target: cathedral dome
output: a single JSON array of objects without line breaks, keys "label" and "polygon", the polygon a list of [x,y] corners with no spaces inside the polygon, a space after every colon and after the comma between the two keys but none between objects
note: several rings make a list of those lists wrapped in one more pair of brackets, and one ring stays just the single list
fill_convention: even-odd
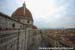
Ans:
[{"label": "cathedral dome", "polygon": [[34,20],[32,18],[32,14],[31,13],[26,7],[25,3],[24,2],[23,6],[17,9],[16,10],[12,15],[13,18],[22,19],[27,19]]}]

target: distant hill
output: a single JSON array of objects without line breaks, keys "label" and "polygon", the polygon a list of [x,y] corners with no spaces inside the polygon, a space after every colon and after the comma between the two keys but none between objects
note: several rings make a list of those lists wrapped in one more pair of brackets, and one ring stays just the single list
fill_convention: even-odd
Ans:
[{"label": "distant hill", "polygon": [[75,30],[75,28],[67,28],[64,30]]}]

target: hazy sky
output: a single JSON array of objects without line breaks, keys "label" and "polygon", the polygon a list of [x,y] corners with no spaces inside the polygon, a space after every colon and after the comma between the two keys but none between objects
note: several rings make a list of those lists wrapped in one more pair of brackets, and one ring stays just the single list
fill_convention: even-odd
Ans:
[{"label": "hazy sky", "polygon": [[[25,0],[26,3],[26,7],[30,10],[33,16],[34,21],[34,25],[35,25],[39,28],[75,28],[75,0]],[[10,16],[11,16],[12,13],[19,7],[21,7],[24,1],[24,0],[0,0],[0,12],[2,12]]]}]

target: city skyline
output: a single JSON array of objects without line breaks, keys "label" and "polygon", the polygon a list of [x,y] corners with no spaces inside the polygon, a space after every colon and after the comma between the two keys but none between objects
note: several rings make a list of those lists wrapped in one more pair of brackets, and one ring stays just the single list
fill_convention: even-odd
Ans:
[{"label": "city skyline", "polygon": [[[75,7],[75,1],[73,0],[59,0],[61,1],[57,0],[25,0],[26,5],[27,8],[31,11],[34,21],[34,25],[35,25],[39,28],[75,28],[75,9],[74,11]],[[11,16],[14,11],[19,7],[21,7],[24,1],[24,0],[11,0],[13,1],[7,0],[1,0],[0,3],[1,8],[0,6],[0,12],[2,12],[10,16]]]}]

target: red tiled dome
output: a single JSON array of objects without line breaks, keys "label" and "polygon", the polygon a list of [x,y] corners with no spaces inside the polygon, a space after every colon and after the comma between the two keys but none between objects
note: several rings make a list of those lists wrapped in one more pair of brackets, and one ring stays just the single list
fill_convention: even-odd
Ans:
[{"label": "red tiled dome", "polygon": [[18,19],[19,17],[19,19],[24,18],[25,18],[33,20],[32,17],[32,16],[31,12],[27,9],[25,5],[23,3],[23,7],[18,8],[12,15],[12,17],[13,17]]}]

